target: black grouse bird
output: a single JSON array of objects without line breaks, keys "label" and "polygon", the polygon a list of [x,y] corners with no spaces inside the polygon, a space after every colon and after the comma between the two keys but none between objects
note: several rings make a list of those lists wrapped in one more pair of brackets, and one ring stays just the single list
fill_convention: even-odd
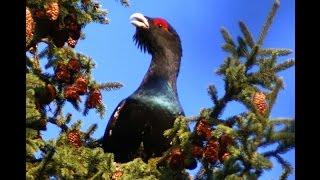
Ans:
[{"label": "black grouse bird", "polygon": [[163,136],[163,132],[172,127],[176,117],[180,115],[185,115],[179,101],[176,82],[179,71],[182,54],[182,49],[180,39],[177,33],[167,21],[161,18],[153,18],[147,17],[139,13],[134,13],[130,18],[132,23],[136,28],[136,32],[133,38],[140,49],[147,52],[152,55],[152,60],[149,68],[142,82],[137,90],[127,98],[121,101],[113,113],[107,125],[103,139],[103,147],[105,151],[114,153],[116,162],[127,162],[132,160],[138,156],[142,157],[145,161],[152,157],[158,157],[170,147],[170,141]]}]

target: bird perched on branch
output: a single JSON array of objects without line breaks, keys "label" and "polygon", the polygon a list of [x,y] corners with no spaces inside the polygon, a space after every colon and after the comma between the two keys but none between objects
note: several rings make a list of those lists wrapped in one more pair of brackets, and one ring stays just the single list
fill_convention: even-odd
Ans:
[{"label": "bird perched on branch", "polygon": [[146,161],[150,158],[159,156],[170,147],[170,141],[163,136],[163,132],[172,127],[176,117],[180,115],[185,115],[179,101],[176,82],[179,73],[180,63],[182,55],[182,49],[180,39],[177,33],[171,25],[165,20],[161,18],[151,18],[139,13],[134,13],[130,18],[131,22],[136,28],[136,32],[133,37],[136,44],[142,51],[147,52],[152,55],[151,64],[142,82],[137,90],[132,95],[121,101],[113,113],[107,125],[103,139],[103,147],[105,151],[114,153],[116,162],[128,162],[139,156]]}]

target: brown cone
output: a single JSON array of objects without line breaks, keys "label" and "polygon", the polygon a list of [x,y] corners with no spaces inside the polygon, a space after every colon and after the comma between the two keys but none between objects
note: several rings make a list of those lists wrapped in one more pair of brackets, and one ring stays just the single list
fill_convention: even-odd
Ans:
[{"label": "brown cone", "polygon": [[69,37],[67,41],[68,46],[73,47],[71,48],[75,48],[76,45],[78,40],[74,40],[73,38]]},{"label": "brown cone", "polygon": [[78,90],[78,94],[80,95],[84,95],[87,91],[87,87],[88,83],[87,79],[83,76],[79,76],[76,80],[75,82],[75,86],[76,86]]},{"label": "brown cone", "polygon": [[214,140],[210,140],[207,144],[207,145],[204,151],[204,158],[207,162],[211,163],[215,163],[218,159],[219,151],[219,144],[218,142]]},{"label": "brown cone", "polygon": [[88,108],[93,108],[97,107],[97,105],[101,104],[102,98],[101,91],[100,93],[99,89],[93,89],[95,90],[91,91],[87,102],[86,104]]},{"label": "brown cone", "polygon": [[208,140],[211,138],[211,129],[209,124],[206,120],[202,119],[201,119],[197,125],[196,128],[196,132],[199,137],[200,135],[200,137],[205,139]]},{"label": "brown cone", "polygon": [[118,170],[112,174],[112,176],[111,180],[120,180],[122,175],[123,175],[123,171],[119,170]]},{"label": "brown cone", "polygon": [[70,144],[71,144],[75,147],[77,148],[81,147],[82,143],[81,142],[81,137],[79,132],[75,130],[72,131],[67,134],[67,138]]},{"label": "brown cone", "polygon": [[69,100],[75,101],[79,99],[79,96],[77,87],[76,87],[73,85],[69,86],[67,86],[64,90],[64,97]]},{"label": "brown cone", "polygon": [[80,71],[80,65],[78,60],[74,58],[73,58],[69,60],[68,65],[68,70],[70,70],[72,72],[76,73]]},{"label": "brown cone", "polygon": [[60,9],[59,6],[59,4],[55,2],[48,4],[46,8],[45,9],[46,14],[48,18],[52,21],[56,20],[58,18]]},{"label": "brown cone", "polygon": [[61,64],[59,65],[58,65],[55,71],[55,77],[57,81],[62,82],[69,83],[70,81],[71,76],[68,70],[67,69],[66,65],[62,64]]},{"label": "brown cone", "polygon": [[184,157],[182,152],[180,148],[174,148],[173,150],[172,148],[170,155],[170,159],[169,164],[172,169],[180,169],[184,168]]},{"label": "brown cone", "polygon": [[268,105],[266,101],[266,97],[264,93],[260,92],[257,92],[253,95],[252,102],[257,110],[258,110],[259,113],[264,114],[265,114],[268,109]]},{"label": "brown cone", "polygon": [[35,23],[30,10],[27,6],[26,9],[26,39],[28,40],[32,38],[34,33],[35,25]]}]

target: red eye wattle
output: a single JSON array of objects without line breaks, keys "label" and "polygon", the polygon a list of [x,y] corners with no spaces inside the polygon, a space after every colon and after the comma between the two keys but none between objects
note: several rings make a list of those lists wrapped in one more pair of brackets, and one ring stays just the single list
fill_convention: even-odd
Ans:
[{"label": "red eye wattle", "polygon": [[164,29],[168,30],[169,26],[166,20],[165,20],[161,18],[155,18],[153,21],[153,23],[154,25]]}]

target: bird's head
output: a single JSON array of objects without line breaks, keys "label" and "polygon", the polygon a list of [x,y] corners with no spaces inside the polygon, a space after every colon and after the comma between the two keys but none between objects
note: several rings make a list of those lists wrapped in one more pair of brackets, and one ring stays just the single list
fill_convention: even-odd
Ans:
[{"label": "bird's head", "polygon": [[182,50],[180,38],[174,28],[165,20],[161,18],[151,18],[144,15],[140,13],[135,13],[130,16],[131,23],[136,27],[136,32],[133,38],[135,42],[140,49],[145,52],[146,51],[152,55],[164,53],[166,50],[170,50],[174,54],[180,57],[182,56]]}]

